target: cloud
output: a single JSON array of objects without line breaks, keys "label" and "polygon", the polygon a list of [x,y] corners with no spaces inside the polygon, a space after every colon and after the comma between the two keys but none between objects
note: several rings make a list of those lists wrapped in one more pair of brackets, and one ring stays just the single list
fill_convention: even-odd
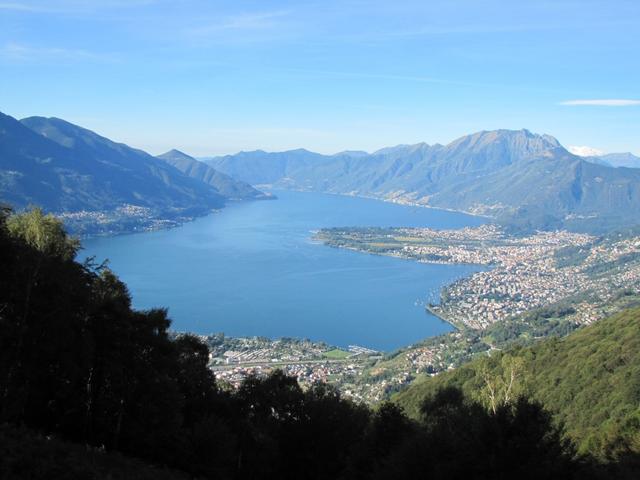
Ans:
[{"label": "cloud", "polygon": [[188,33],[195,36],[206,36],[226,31],[248,31],[272,29],[280,25],[279,19],[290,14],[290,11],[275,11],[271,12],[247,13],[230,16],[225,18],[220,21],[213,22],[206,25],[189,29]]},{"label": "cloud", "polygon": [[94,62],[112,62],[117,61],[117,57],[113,54],[93,52],[81,49],[72,49],[48,47],[42,48],[14,43],[8,43],[0,48],[0,60],[22,63],[50,61],[83,62],[89,61]]},{"label": "cloud", "polygon": [[599,149],[587,146],[569,146],[568,149],[569,152],[575,155],[583,157],[600,156],[606,153]]},{"label": "cloud", "polygon": [[56,4],[35,0],[18,2],[0,2],[0,10],[37,13],[71,13],[76,14],[89,11],[104,9],[111,9],[140,7],[154,4],[158,0],[95,0],[91,2],[86,2],[75,0],[68,0],[58,1]]},{"label": "cloud", "polygon": [[31,12],[42,11],[42,9],[36,6],[22,3],[10,3],[0,2],[0,10],[4,10],[21,11]]},{"label": "cloud", "polygon": [[275,41],[279,41],[290,38],[294,34],[290,18],[291,10],[276,10],[270,11],[247,12],[227,15],[202,15],[196,19],[188,19],[187,25],[177,29],[181,37],[189,46],[200,48],[223,44],[252,44]]},{"label": "cloud", "polygon": [[578,100],[571,100],[560,102],[560,105],[569,106],[605,106],[616,107],[631,106],[640,105],[640,100],[628,99],[580,99]]}]

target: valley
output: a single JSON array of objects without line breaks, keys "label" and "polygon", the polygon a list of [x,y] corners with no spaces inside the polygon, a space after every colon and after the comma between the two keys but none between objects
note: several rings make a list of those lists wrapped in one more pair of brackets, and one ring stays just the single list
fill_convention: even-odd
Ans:
[{"label": "valley", "polygon": [[640,63],[640,0],[513,2],[504,0],[348,1],[299,2],[288,0],[226,2],[135,0],[0,0],[0,480],[405,480],[640,480]]},{"label": "valley", "polygon": [[[176,330],[194,332],[210,340],[212,331],[225,331],[227,349],[210,361],[220,380],[235,386],[252,373],[266,374],[280,367],[307,385],[319,379],[337,386],[350,397],[370,403],[381,401],[422,375],[432,375],[455,367],[480,354],[547,336],[561,336],[636,303],[640,284],[639,233],[610,234],[640,221],[640,172],[631,153],[582,158],[569,152],[554,137],[523,130],[481,131],[443,145],[422,143],[384,148],[372,153],[349,151],[327,156],[302,149],[280,152],[257,151],[197,159],[175,148],[155,157],[58,118],[31,117],[21,120],[1,115],[0,194],[19,210],[35,202],[58,216],[72,233],[86,238],[82,258],[106,259],[132,288],[137,308],[150,308],[162,303],[170,308]],[[282,338],[313,338],[317,347],[300,351]],[[405,261],[363,258],[361,252]],[[358,355],[346,352],[354,344],[365,345]],[[325,357],[330,350],[343,358]],[[238,353],[230,344],[243,343]],[[320,244],[338,248],[326,252]],[[175,252],[170,262],[165,251]]]}]

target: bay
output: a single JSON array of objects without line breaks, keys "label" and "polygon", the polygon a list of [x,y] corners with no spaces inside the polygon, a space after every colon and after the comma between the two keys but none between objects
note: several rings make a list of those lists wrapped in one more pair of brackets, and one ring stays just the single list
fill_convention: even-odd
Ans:
[{"label": "bay", "polygon": [[231,204],[219,212],[169,230],[88,239],[83,242],[83,257],[95,255],[97,262],[108,258],[110,266],[129,287],[135,308],[167,307],[173,322],[172,329],[203,334],[222,332],[230,336],[252,336],[308,338],[344,347],[355,344],[383,351],[389,351],[447,331],[453,328],[424,310],[425,301],[436,299],[441,287],[482,268],[474,265],[435,265],[332,248],[312,241],[313,231],[325,227],[356,226],[422,226],[434,228],[458,228],[482,224],[483,219],[455,212],[399,205],[370,199],[305,192],[275,191],[278,200]]}]

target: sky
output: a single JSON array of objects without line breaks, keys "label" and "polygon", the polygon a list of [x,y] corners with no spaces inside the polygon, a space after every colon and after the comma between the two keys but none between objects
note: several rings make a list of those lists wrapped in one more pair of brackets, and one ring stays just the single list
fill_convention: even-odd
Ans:
[{"label": "sky", "polygon": [[389,1],[331,0],[315,1],[77,0],[0,0],[0,111],[18,118],[35,115],[59,117],[156,155],[174,147],[198,157],[258,149],[273,151],[302,148],[329,154],[344,150],[375,150],[385,146],[423,142],[445,144],[458,137],[481,130],[522,128],[555,136],[565,146],[584,146],[607,152],[629,151],[640,155],[640,0],[453,0]]}]

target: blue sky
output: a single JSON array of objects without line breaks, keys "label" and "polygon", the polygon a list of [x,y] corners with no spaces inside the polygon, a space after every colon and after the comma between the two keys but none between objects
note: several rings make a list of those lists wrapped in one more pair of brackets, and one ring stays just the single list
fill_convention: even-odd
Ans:
[{"label": "blue sky", "polygon": [[506,0],[341,1],[49,0],[0,0],[0,111],[19,118],[32,115],[57,116],[156,154],[174,147],[199,156],[256,149],[279,150],[302,147],[326,153],[349,149],[371,150],[401,143],[445,143],[470,132],[500,128],[526,129],[555,136],[565,145],[586,145],[606,151],[640,151],[640,0]]}]

